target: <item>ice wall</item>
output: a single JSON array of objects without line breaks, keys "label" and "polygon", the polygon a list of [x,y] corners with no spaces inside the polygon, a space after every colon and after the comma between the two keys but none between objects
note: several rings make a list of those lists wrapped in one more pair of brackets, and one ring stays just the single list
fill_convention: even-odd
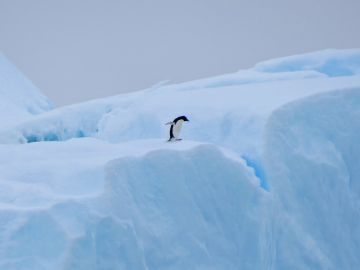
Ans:
[{"label": "ice wall", "polygon": [[273,192],[288,218],[283,223],[278,230],[274,247],[277,251],[274,260],[274,269],[356,269],[360,264],[359,252],[360,248],[360,147],[359,139],[360,129],[360,88],[337,91],[315,96],[286,105],[272,115],[267,125],[265,140],[265,166],[268,180]]}]

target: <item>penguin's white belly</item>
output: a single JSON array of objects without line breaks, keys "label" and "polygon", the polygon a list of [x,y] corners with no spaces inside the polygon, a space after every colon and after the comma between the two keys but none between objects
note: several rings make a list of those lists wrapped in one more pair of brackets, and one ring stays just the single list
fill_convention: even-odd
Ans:
[{"label": "penguin's white belly", "polygon": [[177,122],[173,127],[173,134],[175,138],[176,139],[180,138],[179,137],[182,126],[182,122],[184,122],[180,120],[180,121]]}]

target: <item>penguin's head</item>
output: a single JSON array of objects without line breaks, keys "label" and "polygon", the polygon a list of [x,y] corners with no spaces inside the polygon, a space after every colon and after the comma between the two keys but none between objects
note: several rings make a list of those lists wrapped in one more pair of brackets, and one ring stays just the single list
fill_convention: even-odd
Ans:
[{"label": "penguin's head", "polygon": [[189,121],[187,117],[186,116],[182,116],[184,121]]},{"label": "penguin's head", "polygon": [[175,118],[173,122],[175,123],[179,121],[180,120],[189,122],[187,121],[189,121],[187,117],[185,116],[180,116],[176,118]]}]

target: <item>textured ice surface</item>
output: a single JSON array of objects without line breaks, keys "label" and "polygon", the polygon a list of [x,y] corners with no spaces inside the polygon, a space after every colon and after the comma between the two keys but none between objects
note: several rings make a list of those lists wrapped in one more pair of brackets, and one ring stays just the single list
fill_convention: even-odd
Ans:
[{"label": "textured ice surface", "polygon": [[[0,220],[4,227],[0,232],[0,248],[4,253],[0,258],[0,266],[5,269],[79,269],[187,269],[217,269],[221,268],[234,269],[241,267],[245,269],[262,268],[263,261],[257,259],[262,253],[262,242],[259,233],[265,225],[257,216],[264,216],[268,195],[260,188],[258,180],[251,169],[246,167],[241,160],[225,154],[214,146],[190,142],[178,143],[168,143],[161,140],[149,140],[113,145],[93,139],[83,139],[54,143],[30,144],[13,147],[5,146],[1,149],[11,157],[2,163],[3,187],[8,188],[5,183],[16,188],[1,197]],[[21,172],[13,173],[14,165],[22,168]],[[70,149],[73,155],[65,159]],[[36,148],[37,154],[29,160]],[[70,179],[63,184],[63,179]]]},{"label": "textured ice surface", "polygon": [[[1,101],[12,110],[2,109],[1,118],[11,124],[0,127],[0,269],[12,270],[125,269],[178,269],[357,269],[359,265],[360,147],[358,136],[360,129],[360,83],[358,50],[321,52],[265,62],[253,69],[177,85],[159,84],[143,91],[92,101],[51,110],[46,99],[36,91],[19,91],[14,96],[7,91],[0,92]],[[183,142],[167,143],[168,129],[164,124],[179,115],[187,115],[191,122],[184,124],[181,136]],[[330,74],[328,67],[333,62],[332,69],[351,70],[351,74],[338,72]],[[28,111],[28,104],[36,104],[38,110]],[[17,79],[8,85],[16,85]]]}]

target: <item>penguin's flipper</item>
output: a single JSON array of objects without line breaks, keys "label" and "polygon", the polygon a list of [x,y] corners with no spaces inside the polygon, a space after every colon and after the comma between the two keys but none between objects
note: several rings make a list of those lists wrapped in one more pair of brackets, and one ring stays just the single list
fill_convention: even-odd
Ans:
[{"label": "penguin's flipper", "polygon": [[164,125],[173,125],[175,123],[173,122],[168,122]]}]

